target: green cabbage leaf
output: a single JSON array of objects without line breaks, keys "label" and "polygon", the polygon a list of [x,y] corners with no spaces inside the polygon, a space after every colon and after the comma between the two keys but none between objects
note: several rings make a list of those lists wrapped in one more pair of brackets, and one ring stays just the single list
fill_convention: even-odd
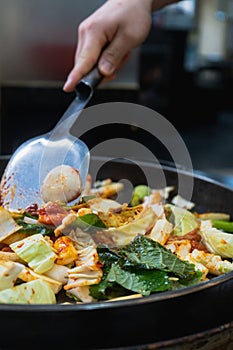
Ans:
[{"label": "green cabbage leaf", "polygon": [[42,273],[46,272],[52,268],[55,260],[57,256],[54,250],[50,244],[44,238],[42,234],[35,234],[25,238],[19,241],[15,242],[10,245],[11,249],[24,261],[27,262],[28,266],[38,273]]},{"label": "green cabbage leaf", "polygon": [[43,281],[38,279],[30,282],[20,284],[20,285],[0,291],[0,303],[9,304],[13,304],[11,303],[18,304],[56,304],[56,298],[54,293],[52,289],[49,284]]},{"label": "green cabbage leaf", "polygon": [[202,238],[203,241],[209,250],[211,252],[214,254],[219,255],[224,258],[233,258],[233,236],[231,233],[227,233],[220,230],[212,226],[212,221],[210,220],[202,220],[201,223],[200,227],[200,231]]},{"label": "green cabbage leaf", "polygon": [[166,204],[164,207],[166,214],[167,212],[167,217],[168,221],[172,223],[174,227],[173,231],[173,235],[181,236],[186,234],[198,228],[199,226],[199,222],[195,215],[190,211],[186,209],[178,207],[178,206],[170,204]]}]

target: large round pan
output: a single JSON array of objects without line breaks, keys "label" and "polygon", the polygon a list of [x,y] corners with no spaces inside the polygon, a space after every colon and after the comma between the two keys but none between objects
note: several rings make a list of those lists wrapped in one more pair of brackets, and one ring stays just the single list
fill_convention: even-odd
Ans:
[{"label": "large round pan", "polygon": [[[45,305],[0,305],[1,334],[0,341],[0,349],[74,349],[141,349],[201,349],[205,350],[216,349],[227,349],[230,343],[232,335],[233,307],[233,273],[229,273],[192,287],[189,287],[175,291],[160,293],[139,299],[134,299],[127,301],[103,302],[87,304]],[[109,161],[105,159],[96,157],[91,160],[90,173],[95,172],[97,177],[102,178],[110,177],[115,180],[126,179],[133,184],[145,182],[147,177],[154,178],[154,187],[157,187],[156,178],[160,167],[156,164],[127,162],[122,160]],[[204,177],[195,175],[192,199],[196,204],[196,211],[217,211],[226,212],[233,215],[233,191],[217,182]],[[163,170],[167,184],[177,186],[178,178],[188,184],[192,174],[185,170],[179,169],[164,165]],[[0,165],[3,170],[7,160],[2,159]]]}]

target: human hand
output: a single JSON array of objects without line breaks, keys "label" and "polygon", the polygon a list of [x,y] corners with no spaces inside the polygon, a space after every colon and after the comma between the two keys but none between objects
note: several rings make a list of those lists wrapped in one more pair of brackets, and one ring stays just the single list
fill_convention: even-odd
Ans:
[{"label": "human hand", "polygon": [[113,79],[116,73],[129,57],[131,50],[141,44],[146,38],[150,31],[151,25],[152,0],[109,0],[80,24],[78,30],[78,40],[76,49],[74,66],[69,75],[63,89],[67,92],[73,91],[77,83],[85,75],[97,64],[100,72],[109,80]]}]

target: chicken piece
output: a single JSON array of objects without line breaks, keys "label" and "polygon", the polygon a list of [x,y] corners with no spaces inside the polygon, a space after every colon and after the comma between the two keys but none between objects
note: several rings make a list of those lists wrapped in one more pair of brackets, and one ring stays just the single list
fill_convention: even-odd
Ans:
[{"label": "chicken piece", "polygon": [[84,216],[84,215],[93,213],[93,211],[89,208],[80,208],[77,213],[77,216],[81,217],[79,216]]},{"label": "chicken piece", "polygon": [[191,244],[189,240],[188,240],[182,239],[184,240],[176,240],[170,241],[164,246],[168,249],[177,255],[178,257],[179,258],[184,260],[186,257],[191,251]]},{"label": "chicken piece", "polygon": [[62,237],[58,237],[54,243],[54,248],[56,249],[57,255],[56,263],[59,265],[67,265],[77,260],[78,256],[78,252],[74,246],[73,242],[71,238],[67,236],[60,236]]},{"label": "chicken piece", "polygon": [[190,254],[187,254],[184,260],[189,262],[190,263],[195,265],[195,270],[197,270],[201,272],[202,272],[201,282],[202,281],[208,280],[207,276],[209,272],[208,268],[203,264],[202,263],[197,261],[192,255],[192,253],[188,253]]},{"label": "chicken piece", "polygon": [[89,295],[89,286],[94,284],[98,284],[101,280],[103,273],[102,268],[101,270],[102,265],[99,261],[99,258],[95,247],[90,245],[86,247],[80,247],[78,260],[76,262],[77,266],[73,268],[68,270],[69,279],[67,284],[64,286],[64,290],[66,290],[69,294],[74,296],[83,302],[91,302],[95,300]]},{"label": "chicken piece", "polygon": [[210,274],[216,275],[220,275],[222,274],[233,270],[233,264],[227,260],[221,260],[223,259],[219,256],[211,253],[207,253],[203,251],[197,250],[199,249],[194,249],[191,254],[192,258],[196,261],[204,265],[208,269]]},{"label": "chicken piece", "polygon": [[77,213],[71,212],[66,216],[64,217],[60,224],[54,231],[55,236],[57,237],[63,234],[66,234],[66,227],[70,225],[77,217]]},{"label": "chicken piece", "polygon": [[[68,294],[69,294],[82,301],[82,303],[94,302],[95,301],[93,297],[89,295],[89,286],[76,286],[76,287],[69,290],[68,289]],[[77,301],[77,303],[80,303],[80,301]]]}]

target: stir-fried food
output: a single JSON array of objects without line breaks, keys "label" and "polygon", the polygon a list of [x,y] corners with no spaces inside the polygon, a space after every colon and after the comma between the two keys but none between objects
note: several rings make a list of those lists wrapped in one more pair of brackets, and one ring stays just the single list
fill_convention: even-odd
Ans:
[{"label": "stir-fried food", "polygon": [[229,213],[195,213],[195,204],[177,195],[173,195],[176,191],[172,186],[160,189],[151,188],[142,184],[135,187],[129,203],[120,203],[114,199],[119,191],[125,191],[122,183],[107,179],[93,183],[89,174],[84,192],[75,204],[69,205],[69,201],[74,198],[75,190],[72,192],[72,186],[80,186],[76,172],[74,180],[68,182],[69,196],[58,196],[59,200],[54,200],[54,191],[49,184],[43,183],[43,196],[46,203],[39,209],[35,203],[21,212],[9,212],[5,207],[0,207],[0,303],[50,304],[61,303],[83,303],[116,300],[147,296],[151,294],[182,288],[204,282],[214,277],[233,270],[233,225]]}]

